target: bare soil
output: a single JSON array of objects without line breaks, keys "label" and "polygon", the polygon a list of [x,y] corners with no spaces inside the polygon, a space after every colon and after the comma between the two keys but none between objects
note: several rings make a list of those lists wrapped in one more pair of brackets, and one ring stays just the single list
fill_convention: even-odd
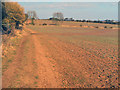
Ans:
[{"label": "bare soil", "polygon": [[[3,73],[3,85],[2,83],[3,88],[9,88],[11,87],[16,88],[14,87],[21,88],[61,88],[67,87],[96,88],[110,88],[118,87],[117,83],[118,83],[117,69],[116,62],[114,62],[108,57],[104,57],[104,59],[98,56],[98,57],[93,53],[84,49],[81,47],[73,43],[68,43],[59,39],[53,36],[58,34],[54,33],[51,34],[47,33],[43,33],[39,32],[26,28],[30,32],[24,36],[25,37],[21,40],[20,45],[16,51],[17,51],[14,61],[10,64],[8,69]],[[83,36],[84,35],[96,34],[97,32],[94,33],[82,33]],[[97,35],[107,33],[107,31],[103,32],[101,32]],[[67,34],[59,34],[62,35],[72,35],[74,34],[69,34],[65,33]],[[81,35],[81,34],[77,33],[73,33],[76,35],[77,34]],[[92,51],[96,51],[93,48]],[[94,46],[94,48],[96,47],[98,46]],[[102,53],[97,52],[100,54]],[[91,44],[91,42],[88,43]]]}]

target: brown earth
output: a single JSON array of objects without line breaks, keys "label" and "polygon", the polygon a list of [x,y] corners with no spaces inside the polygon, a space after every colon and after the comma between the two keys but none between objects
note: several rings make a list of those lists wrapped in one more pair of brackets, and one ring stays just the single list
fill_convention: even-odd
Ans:
[{"label": "brown earth", "polygon": [[[25,28],[31,32],[27,34],[26,34],[22,40],[21,41],[20,46],[17,50],[17,54],[13,63],[10,64],[8,69],[3,73],[3,85],[2,83],[3,88],[12,87],[33,88],[37,88],[35,87],[42,88],[48,88],[69,87],[87,87],[85,88],[96,87],[100,88],[109,87],[117,87],[118,80],[117,73],[117,68],[114,64],[112,68],[106,66],[110,63],[109,59],[104,60],[99,57],[97,57],[92,53],[76,45],[67,43],[58,39],[53,37],[51,33],[51,35],[42,33],[37,33],[39,32],[31,30],[27,28]],[[98,61],[93,60],[95,57]]]},{"label": "brown earth", "polygon": [[18,48],[16,57],[13,63],[11,63],[8,69],[4,72],[2,80],[3,82],[2,86],[3,88],[12,87],[22,87],[26,88],[33,87],[42,87],[40,88],[47,87],[60,87],[60,81],[58,73],[56,72],[52,66],[52,65],[49,60],[45,57],[45,53],[46,53],[44,49],[46,49],[41,46],[38,36],[37,38],[37,35],[33,35],[34,32],[30,30],[32,32],[28,34],[24,36],[24,37],[20,44],[20,47]]}]

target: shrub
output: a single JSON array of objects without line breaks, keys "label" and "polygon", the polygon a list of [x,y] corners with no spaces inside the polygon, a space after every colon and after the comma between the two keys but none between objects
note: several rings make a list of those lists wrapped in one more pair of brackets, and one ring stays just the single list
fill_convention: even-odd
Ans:
[{"label": "shrub", "polygon": [[[19,26],[19,24],[21,24],[25,21],[25,17],[24,8],[20,6],[17,2],[2,2],[2,24],[3,24],[2,28],[4,29],[1,31],[7,34],[14,33],[14,29],[16,28],[17,30]],[[9,24],[9,28],[8,26]]]},{"label": "shrub", "polygon": [[107,28],[107,26],[104,26],[104,28]]},{"label": "shrub", "polygon": [[48,25],[45,23],[41,24],[44,25]]},{"label": "shrub", "polygon": [[98,28],[98,26],[94,27],[97,28]]},{"label": "shrub", "polygon": [[81,25],[80,25],[81,27],[83,26]]}]

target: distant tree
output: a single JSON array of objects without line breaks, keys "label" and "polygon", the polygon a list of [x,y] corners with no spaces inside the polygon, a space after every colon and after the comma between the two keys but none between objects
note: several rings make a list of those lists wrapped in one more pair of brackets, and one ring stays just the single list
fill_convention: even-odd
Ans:
[{"label": "distant tree", "polygon": [[57,12],[53,14],[53,18],[55,18],[59,20],[64,20],[64,17],[62,13],[61,12]]},{"label": "distant tree", "polygon": [[82,22],[86,22],[86,20],[82,20]]},{"label": "distant tree", "polygon": [[39,18],[37,16],[37,15],[35,11],[29,11],[27,12],[28,18],[29,19],[31,19],[31,24],[34,25],[34,20]]},{"label": "distant tree", "polygon": [[58,24],[62,22],[64,19],[64,17],[62,13],[60,12],[56,12],[54,13],[53,14],[53,18],[52,19],[54,24]]},{"label": "distant tree", "polygon": [[33,19],[31,18],[37,19],[37,15],[35,11],[28,11],[27,14],[28,15],[28,19]]}]

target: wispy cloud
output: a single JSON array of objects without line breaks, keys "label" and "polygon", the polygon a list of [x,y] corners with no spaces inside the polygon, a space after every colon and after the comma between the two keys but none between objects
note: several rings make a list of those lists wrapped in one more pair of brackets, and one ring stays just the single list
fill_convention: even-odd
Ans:
[{"label": "wispy cloud", "polygon": [[53,8],[68,7],[91,7],[93,5],[89,3],[90,4],[86,3],[55,3],[47,6]]},{"label": "wispy cloud", "polygon": [[118,10],[116,9],[118,9],[117,4],[119,3],[115,2],[117,3],[100,3],[96,2],[98,3],[93,2],[95,3],[87,2],[58,2],[60,3],[56,2],[57,3],[53,2],[25,2],[27,3],[23,2],[24,3],[20,2],[19,2],[25,9],[25,11],[34,10],[36,11],[38,16],[41,18],[47,18],[51,16],[53,16],[51,15],[55,12],[61,12],[63,13],[65,17],[71,17],[79,19],[81,18],[85,19],[83,18],[92,19],[115,19],[117,18],[117,14]]},{"label": "wispy cloud", "polygon": [[38,2],[40,3],[31,3],[28,5],[29,4],[25,5],[25,3],[23,6],[28,9],[32,9],[36,8],[34,9],[39,8],[43,9],[46,8],[56,8],[60,9],[69,8],[74,8],[72,7],[77,8],[82,8],[82,7],[86,8],[90,7],[94,7],[95,5],[91,3],[42,3]]}]

